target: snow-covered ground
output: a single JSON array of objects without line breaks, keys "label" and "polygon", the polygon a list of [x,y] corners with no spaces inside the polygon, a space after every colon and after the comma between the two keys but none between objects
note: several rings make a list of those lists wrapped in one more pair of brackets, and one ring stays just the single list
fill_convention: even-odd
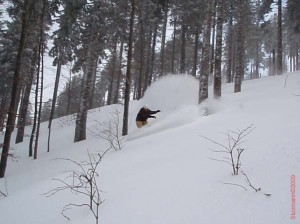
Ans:
[{"label": "snow-covered ground", "polygon": [[[300,167],[300,73],[296,72],[280,76],[263,78],[258,80],[244,81],[241,93],[233,93],[233,84],[222,85],[222,96],[220,100],[215,100],[211,97],[204,103],[197,105],[198,89],[198,81],[189,76],[177,75],[170,75],[159,80],[150,87],[142,100],[130,102],[130,111],[129,134],[121,151],[110,150],[104,157],[100,165],[98,182],[101,192],[102,203],[99,210],[99,223],[106,224],[236,224],[286,224],[299,222],[300,214],[296,209],[296,220],[292,220],[293,205],[299,205],[300,196],[298,182]],[[74,132],[74,121],[71,116],[55,120],[52,133],[51,151],[47,154],[47,122],[41,125],[38,160],[28,159],[28,137],[24,143],[12,146],[15,158],[8,163],[6,179],[0,179],[0,191],[9,196],[0,198],[0,223],[11,224],[62,224],[66,223],[79,224],[95,223],[95,219],[87,208],[81,207],[66,211],[69,221],[61,215],[63,207],[70,203],[88,203],[88,199],[82,195],[64,191],[48,198],[43,194],[62,185],[53,179],[63,180],[69,174],[65,172],[78,168],[70,162],[56,158],[68,159],[79,162],[87,160],[87,150],[91,153],[103,153],[109,144],[98,136],[99,123],[106,124],[118,110],[122,112],[122,106],[113,105],[89,111],[88,128],[88,140],[73,144]],[[226,154],[214,152],[223,149],[211,141],[227,146],[228,142],[226,134],[243,130],[252,125],[253,130],[240,145],[245,149],[241,157],[242,166],[240,170],[246,173],[253,186],[262,190],[256,192],[249,186],[244,175],[233,176],[231,165],[215,160],[226,160]],[[146,104],[153,110],[161,109],[156,118],[149,120],[149,125],[140,129],[135,128],[135,116],[139,109]],[[29,127],[25,132],[30,133]]]}]

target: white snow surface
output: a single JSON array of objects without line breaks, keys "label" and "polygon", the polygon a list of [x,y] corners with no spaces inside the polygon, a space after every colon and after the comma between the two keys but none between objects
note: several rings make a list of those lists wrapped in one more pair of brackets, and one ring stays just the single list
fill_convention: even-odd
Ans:
[{"label": "white snow surface", "polygon": [[[169,75],[152,84],[141,101],[132,101],[130,105],[129,118],[129,133],[121,151],[110,150],[104,157],[99,167],[97,180],[103,202],[99,209],[99,223],[104,224],[238,224],[292,224],[300,221],[300,213],[296,209],[296,220],[291,220],[292,208],[291,176],[296,175],[295,205],[299,205],[300,195],[299,186],[300,172],[300,72],[295,72],[280,76],[270,77],[242,82],[242,92],[233,94],[233,84],[222,84],[222,97],[218,100],[213,100],[211,87],[207,102],[198,105],[198,81],[187,75]],[[92,213],[85,207],[72,208],[66,212],[70,220],[60,215],[64,206],[71,203],[88,203],[88,198],[65,190],[48,198],[43,194],[62,185],[54,179],[62,180],[68,175],[67,171],[79,169],[70,162],[56,158],[68,159],[79,162],[87,160],[87,150],[91,153],[102,153],[108,148],[108,143],[97,135],[100,123],[107,122],[118,109],[122,115],[122,105],[113,105],[92,110],[88,114],[88,133],[87,140],[73,144],[75,126],[73,116],[56,119],[53,124],[51,147],[51,151],[47,153],[47,124],[42,122],[37,160],[28,157],[28,136],[23,143],[11,144],[15,159],[9,159],[5,178],[0,179],[0,189],[7,197],[0,196],[0,216],[1,224],[87,224],[96,223]],[[241,157],[242,165],[241,170],[247,174],[253,186],[262,190],[256,192],[248,185],[243,174],[234,176],[230,165],[213,159],[224,160],[224,154],[212,151],[223,149],[205,138],[208,138],[224,145],[228,144],[226,133],[245,129],[253,124],[254,129],[241,144],[245,149]],[[153,110],[161,109],[156,119],[149,119],[149,125],[140,129],[135,128],[135,118],[138,111],[146,103]],[[29,135],[31,131],[28,126],[25,131]],[[5,136],[1,135],[0,144]]]}]

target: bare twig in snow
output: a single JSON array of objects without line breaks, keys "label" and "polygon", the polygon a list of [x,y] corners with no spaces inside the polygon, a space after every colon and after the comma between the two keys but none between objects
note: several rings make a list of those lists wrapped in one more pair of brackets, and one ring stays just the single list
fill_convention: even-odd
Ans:
[{"label": "bare twig in snow", "polygon": [[247,190],[248,189],[243,186],[238,184],[237,184],[225,182],[219,181],[221,183],[226,185],[230,185],[240,187],[244,189],[246,192]]},{"label": "bare twig in snow", "polygon": [[104,202],[100,196],[100,190],[98,186],[97,178],[100,176],[97,170],[104,156],[109,150],[110,148],[101,154],[99,153],[94,155],[88,152],[88,160],[81,162],[77,162],[71,159],[59,158],[62,160],[64,160],[74,164],[77,168],[77,170],[68,171],[69,175],[63,179],[53,179],[59,182],[62,185],[51,190],[44,194],[48,197],[52,196],[57,193],[62,191],[69,190],[73,194],[86,196],[88,203],[74,204],[76,203],[70,203],[65,206],[62,211],[62,215],[69,220],[71,219],[64,213],[72,207],[80,207],[84,206],[88,207],[93,214],[95,218],[97,224],[99,223],[99,206]]},{"label": "bare twig in snow", "polygon": [[220,149],[216,150],[215,148],[214,150],[210,149],[212,151],[216,153],[224,153],[228,155],[229,156],[225,159],[229,160],[227,161],[223,159],[212,159],[221,162],[225,162],[231,165],[233,172],[234,175],[238,175],[240,167],[241,167],[241,156],[245,149],[245,148],[240,146],[245,142],[244,138],[251,133],[254,129],[253,124],[249,126],[242,130],[232,131],[230,130],[226,133],[225,133],[227,141],[227,145],[203,136],[202,137],[208,140],[219,147]]},{"label": "bare twig in snow", "polygon": [[107,142],[108,142],[110,147],[117,151],[122,149],[124,141],[124,137],[121,134],[121,128],[120,111],[116,107],[113,112],[114,113],[111,113],[106,121],[100,122],[96,120],[94,121],[97,124],[92,127],[94,128],[90,128],[89,131],[94,137],[103,139]]},{"label": "bare twig in snow", "polygon": [[261,190],[261,188],[255,188],[251,183],[247,175],[243,172],[242,173],[245,177],[246,178],[246,182],[247,182],[249,186],[257,192]]}]

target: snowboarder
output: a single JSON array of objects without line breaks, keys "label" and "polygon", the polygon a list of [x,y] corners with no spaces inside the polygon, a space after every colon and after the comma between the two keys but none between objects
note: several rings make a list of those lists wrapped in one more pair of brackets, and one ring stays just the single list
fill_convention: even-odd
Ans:
[{"label": "snowboarder", "polygon": [[146,105],[142,107],[137,115],[136,120],[136,124],[138,128],[140,128],[148,123],[147,119],[150,118],[157,118],[154,116],[151,115],[153,114],[155,114],[161,111],[159,110],[155,111],[151,111],[148,107],[147,105]]}]

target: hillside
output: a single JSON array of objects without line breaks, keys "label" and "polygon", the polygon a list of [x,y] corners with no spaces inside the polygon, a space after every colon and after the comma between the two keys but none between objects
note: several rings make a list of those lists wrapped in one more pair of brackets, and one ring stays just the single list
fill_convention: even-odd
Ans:
[{"label": "hillside", "polygon": [[[295,72],[280,76],[263,78],[258,80],[243,81],[241,93],[233,93],[233,84],[224,84],[220,101],[210,98],[203,104],[197,106],[198,81],[188,76],[171,75],[163,78],[152,85],[147,91],[144,98],[139,101],[132,101],[130,105],[130,121],[129,134],[121,151],[110,150],[104,157],[99,167],[97,179],[103,202],[100,207],[99,224],[195,224],[199,223],[210,224],[263,224],[270,223],[275,224],[292,223],[291,216],[293,209],[291,186],[297,182],[300,165],[300,146],[299,141],[300,125],[300,72]],[[88,128],[88,140],[73,144],[75,124],[72,116],[56,119],[53,124],[51,151],[47,154],[47,123],[42,123],[40,138],[38,159],[34,161],[28,157],[28,137],[24,143],[12,146],[15,158],[9,161],[6,178],[0,180],[0,190],[9,196],[0,198],[1,223],[10,224],[89,224],[96,222],[88,208],[76,207],[66,211],[69,221],[61,215],[63,207],[70,203],[87,203],[87,199],[80,194],[73,194],[67,190],[46,198],[45,193],[62,185],[53,179],[64,180],[68,175],[67,171],[79,169],[66,159],[79,162],[88,160],[87,150],[91,153],[103,153],[108,147],[107,141],[99,138],[99,123],[107,122],[117,110],[122,114],[122,106],[114,105],[89,111]],[[257,192],[250,187],[242,173],[234,176],[230,165],[224,162],[229,158],[227,154],[216,152],[229,143],[227,134],[239,133],[248,127],[253,129],[240,144],[245,150],[241,156],[241,169],[247,176],[254,187],[262,189]],[[146,104],[153,110],[160,109],[156,119],[150,120],[147,127],[140,129],[135,128],[135,117],[140,107]],[[300,199],[298,195],[299,188],[296,184],[296,204]],[[25,132],[30,133],[29,126]]]}]

